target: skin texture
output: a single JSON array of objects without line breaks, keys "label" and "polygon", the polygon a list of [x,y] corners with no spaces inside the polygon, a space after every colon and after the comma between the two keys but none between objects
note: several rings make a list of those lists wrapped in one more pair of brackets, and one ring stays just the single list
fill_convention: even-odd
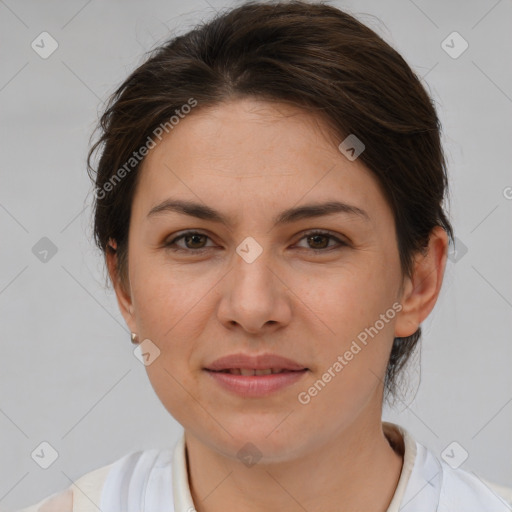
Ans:
[{"label": "skin texture", "polygon": [[[164,406],[185,429],[192,497],[199,512],[213,512],[227,509],[250,511],[318,511],[322,510],[385,511],[396,489],[403,458],[392,450],[382,431],[381,416],[384,375],[394,336],[410,336],[433,309],[441,287],[447,252],[448,237],[441,227],[433,230],[427,255],[417,257],[412,279],[402,277],[392,212],[372,174],[357,159],[351,163],[340,151],[319,117],[287,105],[246,98],[195,111],[180,122],[145,158],[132,207],[128,255],[128,284],[119,282],[114,255],[106,258],[122,313],[131,331],[159,346],[160,356],[146,368],[151,384]],[[274,353],[293,359],[309,369],[300,381],[268,397],[244,399],[220,388],[202,368],[219,357],[237,352],[253,354]],[[297,394],[308,389],[347,350],[359,333],[376,322],[396,301],[403,307],[306,406],[297,401]],[[274,226],[272,219],[285,208],[337,200],[365,209],[370,220],[343,213],[299,220],[289,225]],[[173,212],[147,216],[152,207],[171,197],[199,202],[220,211],[232,222],[230,226]],[[249,264],[235,250],[250,235],[264,251]],[[246,468],[236,454],[249,441],[263,454],[256,465]],[[197,230],[206,236],[174,243],[185,251],[177,252],[163,246],[187,230]],[[304,234],[310,229],[329,230],[347,246],[328,237],[310,240]]]}]

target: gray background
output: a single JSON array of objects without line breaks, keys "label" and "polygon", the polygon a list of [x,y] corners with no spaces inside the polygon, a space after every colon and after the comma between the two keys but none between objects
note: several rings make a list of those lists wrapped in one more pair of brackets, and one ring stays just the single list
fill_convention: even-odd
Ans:
[{"label": "gray background", "polygon": [[[134,356],[128,333],[111,290],[105,288],[103,263],[91,240],[91,189],[84,163],[90,135],[103,101],[141,60],[145,51],[172,34],[181,33],[216,10],[233,4],[212,0],[188,1],[28,1],[0,0],[0,107],[1,111],[0,270],[1,371],[0,376],[0,511],[25,506],[70,485],[74,479],[135,449],[173,445],[181,431],[154,394],[142,365]],[[384,418],[402,424],[439,456],[452,441],[457,441],[470,455],[461,467],[500,484],[512,485],[512,375],[511,368],[512,248],[512,172],[512,75],[508,55],[512,47],[512,1],[394,1],[360,0],[331,3],[356,15],[390,42],[420,75],[437,104],[442,121],[452,189],[450,212],[460,244],[448,263],[442,295],[424,327],[422,354],[409,369],[410,386],[393,411],[386,410]],[[30,457],[41,441],[50,442],[60,456],[46,471]],[[42,31],[48,31],[60,46],[48,59],[42,59],[30,46]],[[469,43],[469,48],[455,60],[446,53],[440,43],[455,30]],[[57,254],[42,263],[31,250],[42,237],[47,237],[57,246]]]}]

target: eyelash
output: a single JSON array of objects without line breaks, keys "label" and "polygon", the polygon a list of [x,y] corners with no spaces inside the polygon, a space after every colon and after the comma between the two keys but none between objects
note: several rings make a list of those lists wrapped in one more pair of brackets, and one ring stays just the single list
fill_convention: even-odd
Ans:
[{"label": "eyelash", "polygon": [[[192,252],[200,254],[212,247],[205,247],[197,249],[192,249],[179,247],[175,247],[176,242],[188,236],[198,235],[210,238],[208,235],[197,231],[187,231],[178,236],[171,241],[164,244],[164,247],[177,252]],[[318,254],[323,252],[324,253],[334,249],[339,249],[349,245],[347,243],[327,231],[313,230],[303,234],[299,241],[303,240],[305,238],[313,236],[323,236],[333,240],[339,244],[338,247],[329,247],[322,249],[308,249]]]}]

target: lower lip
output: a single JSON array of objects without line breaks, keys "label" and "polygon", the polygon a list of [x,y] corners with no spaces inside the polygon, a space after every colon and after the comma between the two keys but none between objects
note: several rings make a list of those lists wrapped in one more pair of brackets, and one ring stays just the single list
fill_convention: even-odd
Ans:
[{"label": "lower lip", "polygon": [[245,376],[215,371],[205,370],[212,378],[224,388],[241,396],[246,397],[263,397],[282,389],[300,380],[308,370],[284,372],[275,374]]}]

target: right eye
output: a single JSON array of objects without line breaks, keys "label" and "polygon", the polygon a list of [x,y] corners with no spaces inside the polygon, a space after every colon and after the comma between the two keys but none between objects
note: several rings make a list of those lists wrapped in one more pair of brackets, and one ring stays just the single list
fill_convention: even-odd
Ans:
[{"label": "right eye", "polygon": [[[205,240],[210,238],[205,234],[200,232],[194,231],[188,231],[179,235],[169,242],[165,243],[165,247],[175,251],[197,252],[201,252],[209,247],[204,245]],[[185,247],[177,245],[177,242],[181,241],[183,240]]]}]

